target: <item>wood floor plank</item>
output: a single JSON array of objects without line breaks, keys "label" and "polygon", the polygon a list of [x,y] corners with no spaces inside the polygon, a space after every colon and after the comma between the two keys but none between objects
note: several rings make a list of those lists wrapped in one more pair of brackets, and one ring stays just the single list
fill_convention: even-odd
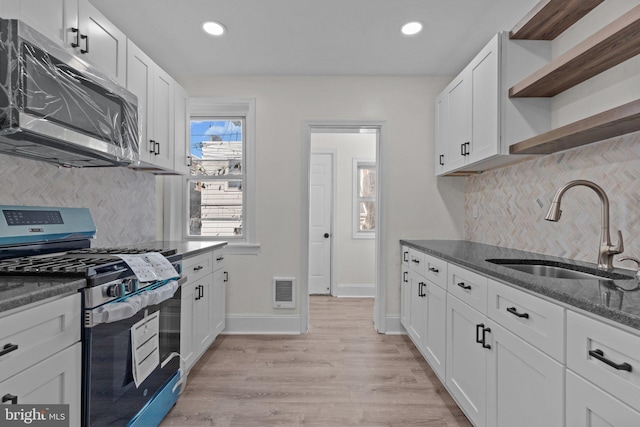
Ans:
[{"label": "wood floor plank", "polygon": [[471,425],[444,388],[428,365],[406,336],[377,334],[372,323],[373,299],[339,299],[323,296],[310,297],[310,330],[308,334],[277,336],[251,335],[221,336],[192,369],[185,388],[177,402],[160,426],[300,426],[391,426],[466,427]]}]

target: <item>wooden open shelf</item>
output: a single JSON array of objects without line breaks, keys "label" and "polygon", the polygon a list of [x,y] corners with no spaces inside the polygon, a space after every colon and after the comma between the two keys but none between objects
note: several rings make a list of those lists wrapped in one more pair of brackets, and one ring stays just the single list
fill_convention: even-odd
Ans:
[{"label": "wooden open shelf", "polygon": [[628,12],[551,62],[509,89],[509,97],[552,97],[606,70],[615,66],[640,53],[640,4]]},{"label": "wooden open shelf", "polygon": [[510,147],[510,154],[549,154],[599,141],[640,130],[640,99],[631,102],[559,128],[550,131],[517,143]]},{"label": "wooden open shelf", "polygon": [[563,32],[593,9],[605,0],[542,0],[510,31],[510,39],[553,40]]}]

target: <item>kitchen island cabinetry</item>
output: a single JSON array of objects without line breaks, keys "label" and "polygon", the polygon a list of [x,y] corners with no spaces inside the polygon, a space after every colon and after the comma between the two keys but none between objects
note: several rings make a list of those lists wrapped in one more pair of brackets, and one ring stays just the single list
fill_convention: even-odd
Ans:
[{"label": "kitchen island cabinetry", "polygon": [[186,257],[183,262],[183,273],[188,278],[182,289],[181,318],[181,351],[183,366],[183,372],[187,373],[223,330],[225,325],[225,279],[223,250],[219,249],[190,257]]},{"label": "kitchen island cabinetry", "polygon": [[26,308],[0,318],[0,351],[4,354],[0,355],[0,394],[3,404],[69,404],[69,426],[80,426],[81,376],[82,359],[80,337],[80,323],[81,319],[80,294],[76,294],[51,300],[31,308]]},{"label": "kitchen island cabinetry", "polygon": [[148,57],[143,51],[130,41],[127,43],[127,73],[126,88],[138,97],[138,110],[140,127],[139,131],[140,139],[140,152],[141,170],[150,169],[173,170],[174,164],[175,115],[174,110],[174,80]]},{"label": "kitchen island cabinetry", "polygon": [[436,99],[436,151],[435,155],[436,175],[444,175],[456,172],[470,172],[479,171],[513,162],[515,157],[508,157],[509,145],[549,130],[551,125],[550,102],[544,99],[512,100],[508,95],[509,87],[535,69],[547,63],[551,54],[549,42],[509,40],[507,32],[496,34],[490,41]]},{"label": "kitchen island cabinetry", "polygon": [[126,84],[126,60],[127,38],[120,30],[107,19],[87,0],[0,0],[0,8],[3,18],[15,18],[23,21],[53,41],[79,57],[96,66],[106,75],[123,86]]}]

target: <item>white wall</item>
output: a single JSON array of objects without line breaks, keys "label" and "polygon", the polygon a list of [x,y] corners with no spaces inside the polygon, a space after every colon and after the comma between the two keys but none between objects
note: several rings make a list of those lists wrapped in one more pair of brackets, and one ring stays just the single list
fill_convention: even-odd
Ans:
[{"label": "white wall", "polygon": [[375,161],[377,139],[375,134],[347,133],[312,133],[311,138],[311,151],[322,149],[335,150],[336,164],[336,192],[335,198],[336,206],[336,217],[334,223],[333,233],[335,253],[333,255],[334,264],[332,265],[334,284],[333,295],[344,295],[341,289],[354,285],[375,285],[375,239],[354,239],[352,230],[353,224],[353,200],[355,196],[353,192],[353,159],[365,159]]},{"label": "white wall", "polygon": [[301,127],[306,120],[379,120],[386,121],[387,139],[383,141],[385,206],[383,206],[387,243],[383,260],[387,266],[387,275],[381,280],[387,295],[386,316],[399,316],[400,259],[399,238],[461,238],[463,226],[463,178],[434,178],[434,98],[451,79],[446,78],[411,77],[210,77],[177,79],[191,96],[254,97],[256,101],[256,131],[257,239],[261,245],[260,255],[234,255],[226,257],[232,285],[228,288],[228,311],[231,316],[266,316],[299,312],[299,303],[295,310],[273,310],[272,305],[272,277],[277,276],[293,276],[302,281],[301,236],[302,222],[300,212],[307,200],[301,200],[302,185],[306,184],[305,168],[301,163]]}]

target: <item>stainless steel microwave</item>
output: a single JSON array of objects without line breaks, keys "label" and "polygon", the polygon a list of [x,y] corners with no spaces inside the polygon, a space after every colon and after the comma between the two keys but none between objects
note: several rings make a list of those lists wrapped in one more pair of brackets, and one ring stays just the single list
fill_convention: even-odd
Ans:
[{"label": "stainless steel microwave", "polygon": [[0,153],[30,158],[71,167],[125,166],[139,163],[139,145],[137,99],[134,95],[107,77],[97,69],[18,20],[0,19]]}]

